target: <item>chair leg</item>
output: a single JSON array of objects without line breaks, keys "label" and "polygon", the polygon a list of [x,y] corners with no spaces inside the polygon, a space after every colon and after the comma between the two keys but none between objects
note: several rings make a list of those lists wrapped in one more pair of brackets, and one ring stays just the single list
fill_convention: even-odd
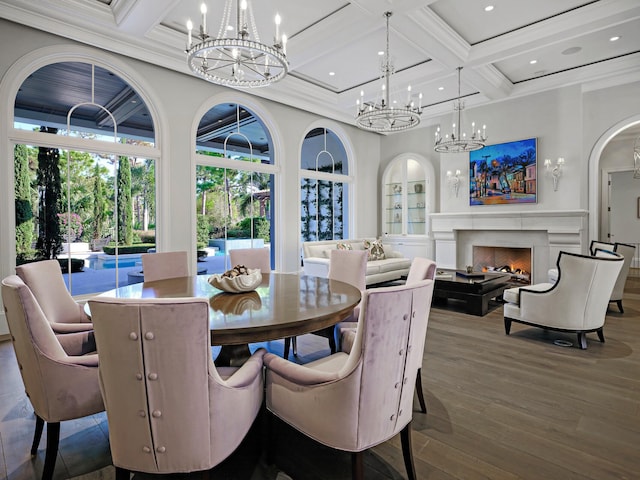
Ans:
[{"label": "chair leg", "polygon": [[126,469],[119,467],[115,467],[116,473],[115,480],[129,480],[130,478],[130,472]]},{"label": "chair leg", "polygon": [[265,413],[267,416],[267,432],[266,436],[267,440],[266,451],[266,462],[268,466],[274,465],[275,459],[275,433],[274,435],[275,421],[274,414],[265,409]]},{"label": "chair leg", "polygon": [[292,337],[292,345],[293,353],[294,357],[297,357],[298,353],[297,348],[297,337]]},{"label": "chair leg", "polygon": [[284,340],[284,348],[283,357],[284,359],[288,359],[289,355],[289,352],[292,339],[291,337],[286,337]]},{"label": "chair leg", "polygon": [[335,354],[337,352],[337,348],[335,339],[333,335],[330,335],[328,339],[329,343],[330,352],[331,354]]},{"label": "chair leg", "polygon": [[413,459],[411,441],[411,421],[401,431],[401,441],[402,447],[405,466],[407,473],[407,478],[410,480],[417,480],[416,474],[415,467]]},{"label": "chair leg", "polygon": [[363,452],[353,452],[351,456],[352,470],[352,480],[364,480],[364,471]]},{"label": "chair leg", "polygon": [[577,335],[578,340],[578,344],[581,349],[586,349],[587,347],[586,333],[582,332],[578,332]]},{"label": "chair leg", "polygon": [[596,332],[600,341],[603,343],[605,342],[605,340],[603,332],[603,328],[601,326]]},{"label": "chair leg", "polygon": [[49,480],[53,478],[53,476],[58,450],[60,430],[60,422],[47,422],[47,444],[43,471],[42,480]]},{"label": "chair leg", "polygon": [[504,322],[505,334],[508,335],[510,334],[510,330],[512,322],[511,319],[509,319],[505,317],[504,320]]},{"label": "chair leg", "polygon": [[422,413],[427,413],[427,410],[423,392],[421,378],[421,368],[419,368],[417,372],[415,387]]},{"label": "chair leg", "polygon": [[45,421],[40,417],[36,415],[36,423],[33,441],[30,453],[34,457],[37,453],[37,449],[39,445]]},{"label": "chair leg", "polygon": [[622,305],[622,300],[617,300],[616,303],[618,308],[620,312],[620,313],[624,313],[624,311]]}]

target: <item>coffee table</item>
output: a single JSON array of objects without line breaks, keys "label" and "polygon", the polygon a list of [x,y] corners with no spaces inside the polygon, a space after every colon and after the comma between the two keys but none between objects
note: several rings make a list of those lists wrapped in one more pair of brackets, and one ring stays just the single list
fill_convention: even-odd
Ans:
[{"label": "coffee table", "polygon": [[503,293],[509,286],[510,275],[502,273],[490,272],[483,272],[470,275],[460,270],[445,270],[439,269],[436,273],[433,298],[442,301],[450,299],[464,300],[468,314],[483,316],[488,313],[489,302],[492,298],[501,297]]}]

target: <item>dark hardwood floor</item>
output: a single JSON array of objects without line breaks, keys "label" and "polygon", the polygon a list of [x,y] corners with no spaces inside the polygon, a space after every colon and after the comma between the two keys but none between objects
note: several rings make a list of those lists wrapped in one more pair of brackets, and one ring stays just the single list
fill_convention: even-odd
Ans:
[{"label": "dark hardwood floor", "polygon": [[[624,302],[625,314],[619,314],[614,303],[610,308],[604,330],[607,343],[601,344],[595,334],[588,334],[588,350],[577,349],[575,336],[514,324],[510,336],[504,334],[501,305],[495,306],[484,318],[456,312],[453,306],[438,305],[431,309],[422,373],[429,414],[421,414],[416,402],[413,419],[413,448],[419,478],[436,480],[505,479],[593,479],[640,479],[640,275],[638,271],[628,279]],[[277,442],[274,467],[264,461],[264,417],[260,417],[244,442],[231,457],[212,471],[211,478],[247,480],[278,479],[342,480],[350,478],[350,456],[318,445],[278,421],[275,425]],[[28,455],[34,427],[33,411],[25,396],[11,344],[7,341],[0,343],[0,480],[40,479],[44,457],[45,437],[35,459]],[[109,450],[106,414],[63,423],[55,478],[114,479]],[[365,458],[366,479],[406,479],[399,438],[395,438],[373,449]],[[325,338],[308,335],[298,338],[300,361],[306,362],[328,352]],[[275,353],[282,353],[282,341],[263,344]],[[569,340],[572,348],[554,345],[556,339]],[[198,478],[192,475],[162,478]],[[152,478],[145,475],[135,475],[136,479]]]}]

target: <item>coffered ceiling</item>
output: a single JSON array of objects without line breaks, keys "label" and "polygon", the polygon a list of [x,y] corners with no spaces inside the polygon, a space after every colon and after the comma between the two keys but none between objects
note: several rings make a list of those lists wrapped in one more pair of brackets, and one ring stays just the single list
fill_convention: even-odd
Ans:
[{"label": "coffered ceiling", "polygon": [[[367,98],[373,99],[380,88],[380,52],[385,48],[384,11],[392,11],[390,49],[396,71],[391,84],[391,98],[406,101],[406,86],[411,83],[413,95],[423,94],[423,124],[429,124],[429,119],[451,110],[451,100],[457,96],[456,67],[463,66],[461,91],[470,107],[574,84],[586,84],[588,88],[640,80],[640,1],[636,0],[308,0],[253,0],[252,5],[263,42],[273,36],[273,16],[278,12],[282,18],[282,29],[289,38],[287,50],[291,74],[277,84],[247,92],[352,124],[356,100],[363,89]],[[2,0],[0,4],[0,17],[191,75],[186,64],[185,52],[187,18],[199,25],[199,0]],[[208,22],[211,31],[217,31],[223,0],[205,0],[209,9]]]}]

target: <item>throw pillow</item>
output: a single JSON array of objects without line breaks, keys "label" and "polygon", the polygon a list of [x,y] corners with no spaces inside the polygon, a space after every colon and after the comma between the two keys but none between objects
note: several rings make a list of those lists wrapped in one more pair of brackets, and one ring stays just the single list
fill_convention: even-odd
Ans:
[{"label": "throw pillow", "polygon": [[351,243],[347,242],[338,242],[337,245],[337,249],[340,250],[353,250]]},{"label": "throw pillow", "polygon": [[368,261],[377,260],[381,260],[385,259],[385,255],[381,239],[378,239],[371,242],[365,239],[364,242],[364,246],[368,253]]}]

